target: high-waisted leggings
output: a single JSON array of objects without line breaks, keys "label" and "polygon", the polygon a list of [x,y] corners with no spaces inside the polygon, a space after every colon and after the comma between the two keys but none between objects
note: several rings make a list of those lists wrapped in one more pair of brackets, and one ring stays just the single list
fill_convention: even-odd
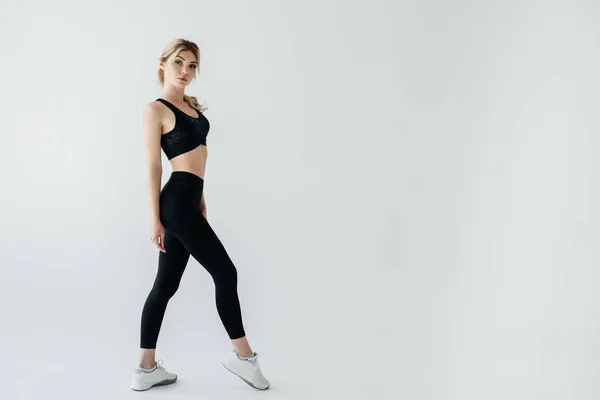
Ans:
[{"label": "high-waisted leggings", "polygon": [[141,349],[155,349],[160,329],[169,300],[176,292],[191,254],[211,275],[215,285],[216,308],[225,329],[232,340],[245,336],[242,320],[240,304],[237,289],[237,270],[221,242],[201,212],[200,204],[205,180],[197,175],[184,171],[173,171],[169,179],[160,191],[159,201],[160,219],[165,231],[164,242],[165,252],[159,251],[157,275],[143,307],[141,321]]}]

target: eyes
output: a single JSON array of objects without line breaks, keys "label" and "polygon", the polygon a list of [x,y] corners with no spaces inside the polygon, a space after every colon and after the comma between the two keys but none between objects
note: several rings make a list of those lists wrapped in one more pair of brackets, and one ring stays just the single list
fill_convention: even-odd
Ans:
[{"label": "eyes", "polygon": [[[195,64],[193,64],[191,65],[193,69],[197,69],[197,65]],[[181,61],[179,60],[175,60],[175,63],[180,64],[181,64]]]}]

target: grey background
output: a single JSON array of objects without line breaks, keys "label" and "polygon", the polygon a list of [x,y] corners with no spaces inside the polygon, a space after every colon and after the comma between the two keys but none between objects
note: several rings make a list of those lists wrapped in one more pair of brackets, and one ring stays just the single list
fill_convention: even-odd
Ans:
[{"label": "grey background", "polygon": [[[213,283],[204,269],[191,258],[179,291],[168,306],[156,356],[181,377],[177,384],[142,394],[152,399],[220,399],[266,397],[273,399],[596,399],[599,387],[599,173],[600,5],[592,1],[321,1],[21,2],[3,0],[0,16],[2,57],[0,243],[1,258],[0,397],[8,399],[125,399],[140,396],[127,387],[138,356],[140,312],[156,273],[158,250],[150,244],[141,107],[160,94],[156,74],[159,52],[168,41],[179,36],[196,41],[201,49],[200,76],[186,91],[207,104],[210,123],[205,191],[209,220],[238,268],[240,297],[248,337],[273,388],[259,395],[218,364],[231,346],[215,310]],[[171,170],[165,157],[163,185]]]}]

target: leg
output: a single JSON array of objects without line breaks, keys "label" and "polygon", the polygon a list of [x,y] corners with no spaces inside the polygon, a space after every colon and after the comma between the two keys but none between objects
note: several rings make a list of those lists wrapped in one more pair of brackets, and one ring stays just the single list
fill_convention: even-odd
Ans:
[{"label": "leg", "polygon": [[147,298],[143,308],[141,322],[141,334],[140,341],[141,353],[140,367],[145,368],[153,368],[155,361],[154,354],[159,333],[167,306],[168,302],[178,289],[181,279],[186,267],[190,254],[175,236],[169,230],[165,229],[165,252],[159,252],[158,269],[154,284]]},{"label": "leg", "polygon": [[184,226],[180,226],[177,232],[177,236],[186,249],[207,271],[213,279],[215,286],[215,296],[217,312],[231,340],[245,338],[245,333],[242,321],[241,309],[237,291],[237,270],[218,237],[199,210],[188,213]]},{"label": "leg", "polygon": [[[270,387],[270,383],[263,375],[257,360],[258,354],[250,350],[243,327],[240,305],[237,290],[237,270],[218,237],[202,214],[199,207],[192,206],[185,211],[184,218],[177,218],[175,234],[185,248],[207,271],[212,276],[215,286],[215,297],[217,309],[222,322],[234,346],[234,351],[230,352],[223,362],[223,366],[231,372],[256,389],[265,390]],[[199,205],[197,197],[195,203]]]}]

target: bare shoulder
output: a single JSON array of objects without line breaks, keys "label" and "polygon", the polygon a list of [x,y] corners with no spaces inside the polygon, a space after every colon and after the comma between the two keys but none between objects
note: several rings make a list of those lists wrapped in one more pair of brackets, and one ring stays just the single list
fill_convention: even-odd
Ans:
[{"label": "bare shoulder", "polygon": [[143,105],[143,118],[147,123],[156,124],[162,124],[164,117],[164,106],[159,102],[154,100],[148,102]]},{"label": "bare shoulder", "polygon": [[162,104],[155,100],[153,100],[148,102],[143,105],[143,111],[146,116],[148,114],[153,115],[160,115],[163,108]]}]

